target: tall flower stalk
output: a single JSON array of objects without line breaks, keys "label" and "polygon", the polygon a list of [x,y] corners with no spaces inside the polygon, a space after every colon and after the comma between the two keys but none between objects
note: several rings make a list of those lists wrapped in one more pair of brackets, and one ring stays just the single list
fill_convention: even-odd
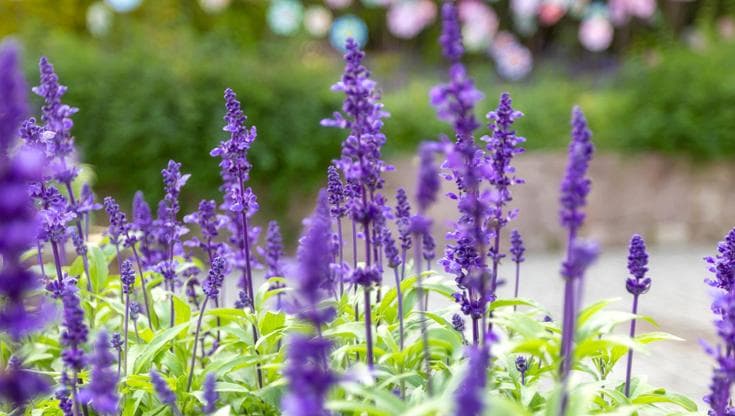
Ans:
[{"label": "tall flower stalk", "polygon": [[123,370],[125,375],[127,375],[128,361],[128,345],[129,329],[130,307],[130,293],[132,292],[135,281],[135,272],[131,261],[127,259],[121,264],[120,274],[122,287],[122,291],[124,295],[124,306],[125,310],[124,315],[123,336],[124,340],[124,357]]},{"label": "tall flower stalk", "polygon": [[[230,215],[231,240],[238,248],[233,265],[243,271],[241,283],[242,290],[246,290],[248,299],[252,304],[254,297],[252,274],[253,261],[251,251],[252,240],[254,229],[249,223],[249,219],[257,212],[258,208],[256,197],[251,188],[244,186],[248,180],[252,166],[247,158],[249,150],[257,135],[255,126],[248,128],[246,124],[247,118],[243,111],[235,93],[229,88],[225,90],[226,113],[224,117],[226,124],[223,130],[229,133],[229,139],[222,142],[210,152],[210,156],[222,158],[219,164],[223,184],[221,188],[224,194],[224,201],[222,208]],[[254,324],[252,330],[254,344],[258,339],[258,330]],[[258,364],[257,371],[258,383],[262,388],[262,373]]]},{"label": "tall flower stalk", "polygon": [[[646,276],[647,270],[648,256],[644,240],[640,235],[636,234],[631,239],[629,247],[628,264],[628,270],[632,277],[626,279],[626,290],[633,295],[632,312],[635,316],[638,312],[638,304],[639,296],[645,293],[650,289],[651,279]],[[626,396],[630,398],[630,383],[632,371],[633,351],[631,348],[628,353],[627,361],[625,391]],[[633,319],[630,324],[629,335],[631,339],[635,339],[636,323],[636,319]]]},{"label": "tall flower stalk", "polygon": [[158,271],[162,274],[168,289],[171,293],[169,305],[170,309],[170,327],[173,327],[175,320],[174,295],[176,286],[176,263],[173,257],[181,251],[180,238],[186,231],[177,218],[180,207],[178,199],[182,188],[189,179],[190,174],[181,174],[181,164],[170,159],[166,168],[161,171],[165,193],[164,198],[159,205],[158,217],[159,237],[164,249],[164,258],[157,266]]},{"label": "tall flower stalk", "polygon": [[215,257],[212,262],[211,269],[210,269],[202,287],[205,297],[201,304],[195,332],[190,365],[187,383],[187,391],[190,391],[193,378],[194,369],[196,362],[196,355],[200,331],[204,314],[208,301],[217,298],[223,283],[227,264],[224,258],[220,257]]},{"label": "tall flower stalk", "polygon": [[104,415],[111,416],[119,413],[119,396],[117,392],[118,374],[116,374],[112,367],[115,362],[114,355],[109,351],[110,347],[110,343],[107,333],[103,330],[98,334],[93,353],[90,358],[90,362],[92,366],[91,375],[91,380],[88,386],[80,391],[80,399],[85,403],[89,402],[99,415]]},{"label": "tall flower stalk", "polygon": [[572,135],[568,153],[568,160],[565,175],[561,185],[561,205],[560,216],[561,224],[567,229],[568,237],[566,256],[562,269],[562,276],[564,280],[564,300],[562,328],[560,377],[562,381],[562,397],[560,401],[561,414],[565,413],[568,399],[566,390],[572,365],[573,346],[577,312],[580,305],[582,283],[585,270],[596,258],[598,250],[594,245],[578,240],[578,232],[586,217],[582,209],[586,204],[586,199],[591,187],[591,182],[587,175],[588,166],[594,151],[587,123],[581,110],[575,106],[572,116]]},{"label": "tall flower stalk", "polygon": [[310,323],[315,332],[315,336],[293,335],[289,338],[286,368],[284,372],[289,382],[288,389],[282,400],[282,407],[285,415],[292,416],[327,415],[324,405],[326,394],[336,381],[336,377],[329,369],[327,359],[331,345],[330,341],[322,337],[322,327],[336,317],[333,307],[324,307],[320,304],[329,296],[331,253],[324,249],[324,243],[332,236],[330,211],[326,191],[322,190],[319,194],[314,212],[305,223],[305,230],[300,241],[297,253],[298,264],[293,283],[295,297],[288,303],[288,308],[296,312],[299,318]]},{"label": "tall flower stalk", "polygon": [[65,387],[68,389],[73,410],[75,416],[79,416],[81,412],[81,405],[78,395],[78,374],[86,368],[86,355],[83,348],[87,341],[88,329],[84,321],[84,312],[81,306],[76,281],[72,279],[68,279],[64,282],[64,286],[61,296],[63,307],[63,329],[61,335],[61,343],[64,348],[61,355],[64,366],[63,373],[67,376]]},{"label": "tall flower stalk", "polygon": [[714,256],[706,257],[705,261],[709,264],[708,270],[715,276],[704,281],[710,286],[719,289],[712,304],[711,309],[716,316],[715,325],[720,342],[716,347],[706,346],[706,351],[715,361],[716,365],[713,371],[710,387],[710,393],[703,398],[710,408],[709,415],[716,416],[730,416],[735,410],[732,405],[731,388],[735,381],[735,227],[725,237],[717,246],[718,253]]},{"label": "tall flower stalk", "polygon": [[346,268],[344,260],[344,247],[343,220],[346,213],[345,205],[345,190],[344,185],[336,166],[330,165],[327,172],[327,177],[328,185],[327,189],[330,207],[330,212],[337,225],[337,233],[338,259],[335,258],[337,278],[339,282],[339,296],[341,297],[344,292],[344,272]]},{"label": "tall flower stalk", "polygon": [[[525,261],[525,247],[520,232],[514,229],[511,233],[510,238],[510,252],[512,261],[515,263],[515,274],[514,297],[518,298],[519,294],[520,280],[520,264]],[[517,308],[514,305],[514,310]]]},{"label": "tall flower stalk", "polygon": [[387,140],[382,131],[382,119],[388,115],[383,109],[375,82],[370,77],[370,73],[362,63],[364,56],[357,43],[351,38],[346,41],[345,67],[342,79],[331,88],[335,91],[342,91],[345,95],[341,113],[335,112],[331,119],[322,120],[322,125],[350,130],[349,136],[343,141],[341,157],[334,162],[344,175],[349,191],[346,207],[354,224],[360,225],[364,242],[364,266],[353,268],[349,281],[363,288],[364,298],[364,313],[367,348],[366,360],[369,367],[373,366],[373,356],[371,310],[371,292],[374,286],[381,281],[379,238],[385,208],[382,204],[383,199],[379,192],[383,186],[382,172],[391,168],[381,160],[381,149]]},{"label": "tall flower stalk", "polygon": [[[41,118],[43,122],[43,133],[46,152],[49,159],[49,175],[44,186],[49,187],[51,178],[56,181],[66,190],[68,201],[67,220],[74,223],[75,230],[71,235],[72,241],[76,251],[82,260],[88,290],[92,290],[86,244],[82,221],[82,213],[79,208],[73,184],[79,172],[79,168],[75,164],[75,157],[74,139],[71,133],[73,122],[71,118],[79,109],[62,103],[62,98],[68,87],[59,84],[59,80],[53,66],[46,57],[42,57],[39,62],[40,78],[40,85],[31,89],[35,94],[43,98]],[[57,253],[56,257],[60,257],[63,253]],[[59,247],[53,249],[59,251]]]},{"label": "tall flower stalk", "polygon": [[[40,229],[39,217],[27,193],[26,183],[40,179],[43,166],[43,157],[38,152],[26,149],[10,155],[9,151],[15,145],[18,129],[27,112],[26,87],[21,71],[19,50],[14,42],[2,42],[0,46],[0,196],[0,251],[0,298],[4,299],[0,306],[0,331],[9,335],[11,340],[16,341],[42,328],[47,321],[46,317],[53,314],[50,304],[33,292],[40,286],[39,276],[23,266],[22,253],[34,245],[34,240]],[[9,360],[7,368],[0,370],[0,401],[11,405],[21,414],[30,400],[48,391],[50,387],[45,377],[23,368],[21,357],[14,355]]]}]

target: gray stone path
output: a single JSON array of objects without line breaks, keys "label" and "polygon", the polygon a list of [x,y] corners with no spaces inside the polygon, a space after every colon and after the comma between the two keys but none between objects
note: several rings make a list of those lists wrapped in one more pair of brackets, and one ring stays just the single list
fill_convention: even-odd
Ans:
[{"label": "gray stone path", "polygon": [[[715,341],[715,333],[712,325],[713,317],[709,308],[711,301],[710,288],[702,282],[707,275],[703,257],[710,254],[715,248],[666,246],[650,249],[650,276],[653,280],[651,290],[641,298],[639,313],[653,317],[661,327],[654,330],[669,332],[686,340],[682,342],[662,342],[650,345],[650,355],[637,354],[634,359],[634,372],[648,375],[649,382],[687,395],[702,405],[701,399],[706,393],[710,376],[712,361],[704,352],[699,341],[703,339],[711,343]],[[521,296],[532,298],[548,308],[555,318],[561,315],[563,295],[559,267],[562,254],[529,253],[521,271]],[[603,254],[587,275],[584,299],[585,304],[604,298],[620,297],[621,301],[612,306],[617,310],[630,310],[631,297],[625,290],[624,282],[627,275],[627,252],[623,249],[605,250],[603,246]],[[507,296],[513,292],[510,284],[500,289],[501,296]],[[644,330],[652,330],[651,325],[645,324],[638,327]],[[507,279],[513,275],[506,263]]]}]

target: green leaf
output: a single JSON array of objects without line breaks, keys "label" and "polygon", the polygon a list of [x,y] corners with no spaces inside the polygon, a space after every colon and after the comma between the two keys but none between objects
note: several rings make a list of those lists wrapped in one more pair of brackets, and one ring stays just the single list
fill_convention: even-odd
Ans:
[{"label": "green leaf", "polygon": [[189,322],[186,322],[167,329],[154,336],[150,343],[145,346],[141,354],[136,358],[134,368],[134,373],[138,374],[142,372],[145,365],[150,365],[157,354],[180,334],[189,327]]}]

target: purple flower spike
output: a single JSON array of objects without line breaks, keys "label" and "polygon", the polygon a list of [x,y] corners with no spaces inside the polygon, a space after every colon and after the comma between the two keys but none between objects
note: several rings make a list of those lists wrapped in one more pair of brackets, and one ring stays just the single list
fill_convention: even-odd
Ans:
[{"label": "purple flower spike", "polygon": [[123,293],[126,294],[132,293],[132,289],[135,281],[135,272],[133,268],[133,264],[128,258],[122,262],[120,273],[121,280]]},{"label": "purple flower spike", "polygon": [[279,226],[277,221],[270,221],[268,225],[266,240],[266,247],[263,254],[267,268],[265,278],[276,277],[281,277],[285,276],[283,269],[282,258],[284,254],[283,242]]},{"label": "purple flower spike", "polygon": [[213,299],[218,297],[224,278],[226,263],[225,259],[221,257],[215,257],[212,263],[211,268],[208,273],[207,277],[204,282],[202,288],[206,296]]},{"label": "purple flower spike", "polygon": [[28,114],[28,106],[26,94],[26,84],[21,70],[19,48],[15,42],[7,41],[0,44],[0,158],[5,158],[7,151],[18,136],[18,130],[24,117]]},{"label": "purple flower spike", "polygon": [[208,373],[205,379],[204,388],[204,394],[203,394],[205,402],[204,406],[202,407],[202,411],[206,414],[211,414],[216,412],[216,403],[219,397],[219,396],[215,389],[216,385],[216,377],[214,373]]},{"label": "purple flower spike", "polygon": [[632,277],[626,280],[626,288],[628,292],[636,296],[646,293],[650,288],[651,282],[650,278],[645,277],[647,270],[648,257],[644,240],[641,236],[636,234],[631,239],[629,248],[628,265],[628,269]]},{"label": "purple flower spike", "polygon": [[157,396],[162,403],[168,405],[175,406],[176,396],[173,391],[169,387],[167,382],[161,377],[159,373],[154,370],[150,370],[150,378]]},{"label": "purple flower spike", "polygon": [[117,391],[117,373],[111,368],[115,361],[115,356],[109,352],[110,345],[107,334],[104,330],[98,334],[95,346],[95,350],[89,359],[92,367],[90,384],[80,391],[80,398],[83,403],[91,402],[93,408],[101,415],[114,415],[118,413],[118,409],[119,397]]},{"label": "purple flower spike", "polygon": [[466,372],[464,378],[455,393],[455,415],[460,416],[478,416],[483,414],[484,404],[484,392],[487,376],[487,367],[489,363],[489,353],[486,346],[479,347],[475,346],[467,349],[468,358]]},{"label": "purple flower spike", "polygon": [[420,161],[419,168],[419,175],[416,196],[417,207],[420,213],[424,213],[436,200],[438,192],[440,188],[439,171],[434,161],[435,155],[439,149],[437,143],[431,142],[423,142],[419,148],[419,157]]},{"label": "purple flower spike", "polygon": [[591,133],[588,128],[584,115],[579,107],[575,107],[573,111],[572,126],[572,139],[569,146],[568,155],[568,162],[565,175],[561,187],[561,207],[560,216],[562,225],[569,229],[570,235],[575,236],[578,229],[582,224],[586,216],[580,209],[586,205],[586,199],[591,187],[591,180],[586,177],[589,164],[594,152],[594,147],[591,141]]},{"label": "purple flower spike", "polygon": [[461,61],[463,50],[460,27],[457,10],[454,3],[447,1],[442,5],[442,33],[440,41],[444,55],[450,63],[449,75],[450,81],[446,84],[441,84],[431,89],[430,96],[431,104],[436,108],[439,119],[449,122],[453,125],[458,141],[469,140],[479,125],[474,115],[474,105],[483,98],[482,93],[476,89],[472,80],[467,74],[466,70]]},{"label": "purple flower spike", "polygon": [[715,257],[706,257],[705,260],[710,266],[708,270],[714,274],[715,278],[704,280],[707,284],[713,287],[721,289],[727,292],[732,292],[735,287],[735,228],[733,228],[718,245],[717,249],[718,253]]},{"label": "purple flower spike", "polygon": [[63,330],[61,336],[61,343],[65,348],[61,355],[64,363],[68,368],[78,372],[84,369],[86,362],[83,346],[87,341],[88,329],[84,321],[84,312],[81,307],[75,280],[68,279],[65,283],[62,294],[63,312]]},{"label": "purple flower spike", "polygon": [[28,402],[39,395],[46,393],[50,390],[49,379],[38,374],[22,368],[20,361],[16,357],[12,357],[8,364],[8,368],[4,371],[0,371],[0,398],[2,402],[11,404],[16,408],[24,409]]},{"label": "purple flower spike", "polygon": [[331,320],[335,312],[331,309],[320,312],[319,304],[333,288],[329,286],[331,282],[331,272],[330,267],[332,256],[330,252],[324,249],[325,245],[332,237],[330,214],[326,191],[321,190],[318,197],[316,207],[314,212],[305,223],[305,231],[299,242],[297,254],[298,270],[294,284],[296,295],[293,306],[294,310],[298,310],[301,318],[309,321],[318,327]]},{"label": "purple flower spike", "polygon": [[[628,263],[628,269],[632,277],[626,280],[626,288],[629,293],[633,294],[633,299],[632,314],[638,314],[638,306],[639,296],[645,293],[649,290],[651,283],[651,279],[645,276],[647,270],[648,256],[643,238],[636,233],[631,239],[629,248]],[[627,360],[627,365],[625,389],[626,396],[630,398],[630,380],[632,372],[632,363],[633,351],[629,349]],[[631,339],[635,339],[636,321],[635,319],[631,321],[629,335]]]},{"label": "purple flower spike", "polygon": [[510,239],[511,245],[510,252],[512,256],[512,260],[517,263],[521,263],[525,261],[525,249],[521,234],[518,230],[512,230]]},{"label": "purple flower spike", "polygon": [[326,358],[331,346],[329,341],[321,337],[312,339],[299,335],[294,335],[289,339],[288,346],[287,365],[283,373],[289,381],[288,390],[281,403],[284,415],[291,416],[325,416],[330,415],[324,407],[326,395],[333,384],[337,381],[335,376],[326,366]]}]

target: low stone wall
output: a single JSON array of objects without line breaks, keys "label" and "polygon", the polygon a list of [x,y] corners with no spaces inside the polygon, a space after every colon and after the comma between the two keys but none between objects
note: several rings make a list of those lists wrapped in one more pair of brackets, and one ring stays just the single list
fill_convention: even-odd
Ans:
[{"label": "low stone wall", "polygon": [[[704,165],[696,165],[687,161],[659,155],[627,155],[615,153],[596,154],[591,166],[592,189],[587,210],[588,217],[583,234],[605,245],[625,245],[633,233],[642,233],[650,244],[709,244],[720,239],[735,223],[735,163],[720,162]],[[566,154],[562,152],[529,152],[516,157],[517,174],[527,182],[513,188],[514,199],[512,206],[520,209],[520,216],[511,226],[519,229],[532,249],[554,249],[560,247],[565,239],[564,232],[558,224],[559,187],[566,163]],[[396,171],[387,173],[386,194],[392,199],[398,185],[413,191],[418,160],[409,157],[390,161],[396,166]],[[438,203],[429,212],[436,221],[437,238],[441,238],[457,215],[455,201],[440,197]],[[450,184],[444,181],[442,194],[450,190]]]}]

